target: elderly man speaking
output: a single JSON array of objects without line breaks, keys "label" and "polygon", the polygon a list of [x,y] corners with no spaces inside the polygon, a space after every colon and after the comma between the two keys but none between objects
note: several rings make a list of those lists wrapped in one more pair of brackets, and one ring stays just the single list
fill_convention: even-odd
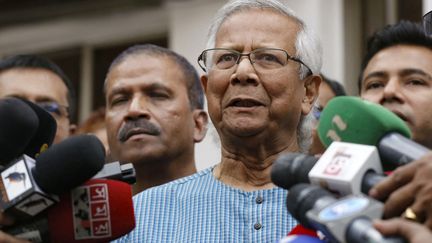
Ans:
[{"label": "elderly man speaking", "polygon": [[287,191],[277,187],[271,181],[270,176],[271,166],[278,155],[285,152],[306,151],[308,143],[305,134],[308,115],[317,96],[320,82],[321,52],[320,47],[315,37],[300,19],[285,5],[275,0],[238,0],[229,2],[219,10],[209,30],[207,48],[199,57],[199,63],[206,73],[201,79],[208,102],[208,111],[221,139],[221,162],[216,166],[197,173],[145,191],[134,197],[137,224],[136,229],[119,241],[129,242],[274,242],[286,235],[297,223],[288,213],[285,204]]}]

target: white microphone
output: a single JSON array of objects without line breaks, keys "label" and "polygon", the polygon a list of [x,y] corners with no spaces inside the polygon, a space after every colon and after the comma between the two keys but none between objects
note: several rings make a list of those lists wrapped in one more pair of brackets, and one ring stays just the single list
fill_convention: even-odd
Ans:
[{"label": "white microphone", "polygon": [[362,192],[362,185],[365,183],[364,178],[367,173],[380,174],[383,172],[377,148],[375,146],[363,145],[335,141],[330,146],[316,163],[308,175],[311,184],[318,185],[340,195],[359,194]]}]

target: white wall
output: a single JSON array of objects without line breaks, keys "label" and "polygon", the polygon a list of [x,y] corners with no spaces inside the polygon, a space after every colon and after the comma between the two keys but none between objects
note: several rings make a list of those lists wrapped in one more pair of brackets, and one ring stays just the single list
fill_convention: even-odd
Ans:
[{"label": "white wall", "polygon": [[[193,0],[189,1],[174,1],[166,3],[169,17],[169,41],[170,48],[186,57],[196,68],[201,75],[203,72],[197,63],[197,58],[201,51],[205,49],[207,32],[209,26],[214,14],[226,1],[220,0],[214,0],[210,1],[202,0]],[[209,124],[206,138],[202,142],[197,144],[195,148],[195,153],[197,169],[201,170],[220,162],[220,151],[219,138],[213,125]]]},{"label": "white wall", "polygon": [[422,2],[423,14],[425,14],[429,12],[430,11],[432,11],[432,0],[423,0]]}]

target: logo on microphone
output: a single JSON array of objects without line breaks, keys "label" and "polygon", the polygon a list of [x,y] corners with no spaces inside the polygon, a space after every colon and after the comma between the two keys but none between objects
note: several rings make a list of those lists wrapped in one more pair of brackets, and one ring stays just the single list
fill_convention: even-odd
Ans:
[{"label": "logo on microphone", "polygon": [[338,220],[338,219],[347,217],[356,213],[360,212],[366,208],[369,204],[369,200],[365,198],[357,197],[353,197],[349,198],[346,198],[321,210],[318,216],[321,220],[327,221]]},{"label": "logo on microphone", "polygon": [[71,192],[75,233],[75,239],[79,240],[84,239],[89,239],[109,237],[111,236],[111,228],[109,208],[108,191],[106,184],[93,184],[76,188]]},{"label": "logo on microphone", "polygon": [[324,170],[324,174],[335,176],[339,175],[344,167],[347,161],[351,158],[351,154],[346,153],[346,149],[344,148],[340,148],[340,149],[336,151],[331,160],[327,165]]},{"label": "logo on microphone", "polygon": [[[347,125],[342,119],[339,115],[336,114],[333,118],[332,120],[332,124],[336,126],[337,130],[342,132],[346,130],[347,126]],[[341,139],[336,130],[332,129],[331,129],[326,133],[327,137],[331,139],[333,141],[341,141]]]},{"label": "logo on microphone", "polygon": [[1,178],[7,194],[8,199],[11,201],[19,196],[23,194],[32,187],[32,185],[28,178],[29,178],[27,167],[23,159],[17,162],[17,163],[1,172]]}]

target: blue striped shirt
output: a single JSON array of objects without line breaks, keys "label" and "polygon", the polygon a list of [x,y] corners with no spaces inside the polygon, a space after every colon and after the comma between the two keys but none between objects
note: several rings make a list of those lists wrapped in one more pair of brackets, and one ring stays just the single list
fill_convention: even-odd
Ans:
[{"label": "blue striped shirt", "polygon": [[134,197],[134,203],[136,222],[136,228],[127,235],[117,241],[120,242],[233,242],[237,243],[244,242],[276,242],[285,236],[297,223],[293,217],[289,214],[285,205],[286,201],[287,191],[277,187],[267,190],[248,192],[230,187],[215,179],[212,173],[212,167],[197,173],[142,192]]}]

